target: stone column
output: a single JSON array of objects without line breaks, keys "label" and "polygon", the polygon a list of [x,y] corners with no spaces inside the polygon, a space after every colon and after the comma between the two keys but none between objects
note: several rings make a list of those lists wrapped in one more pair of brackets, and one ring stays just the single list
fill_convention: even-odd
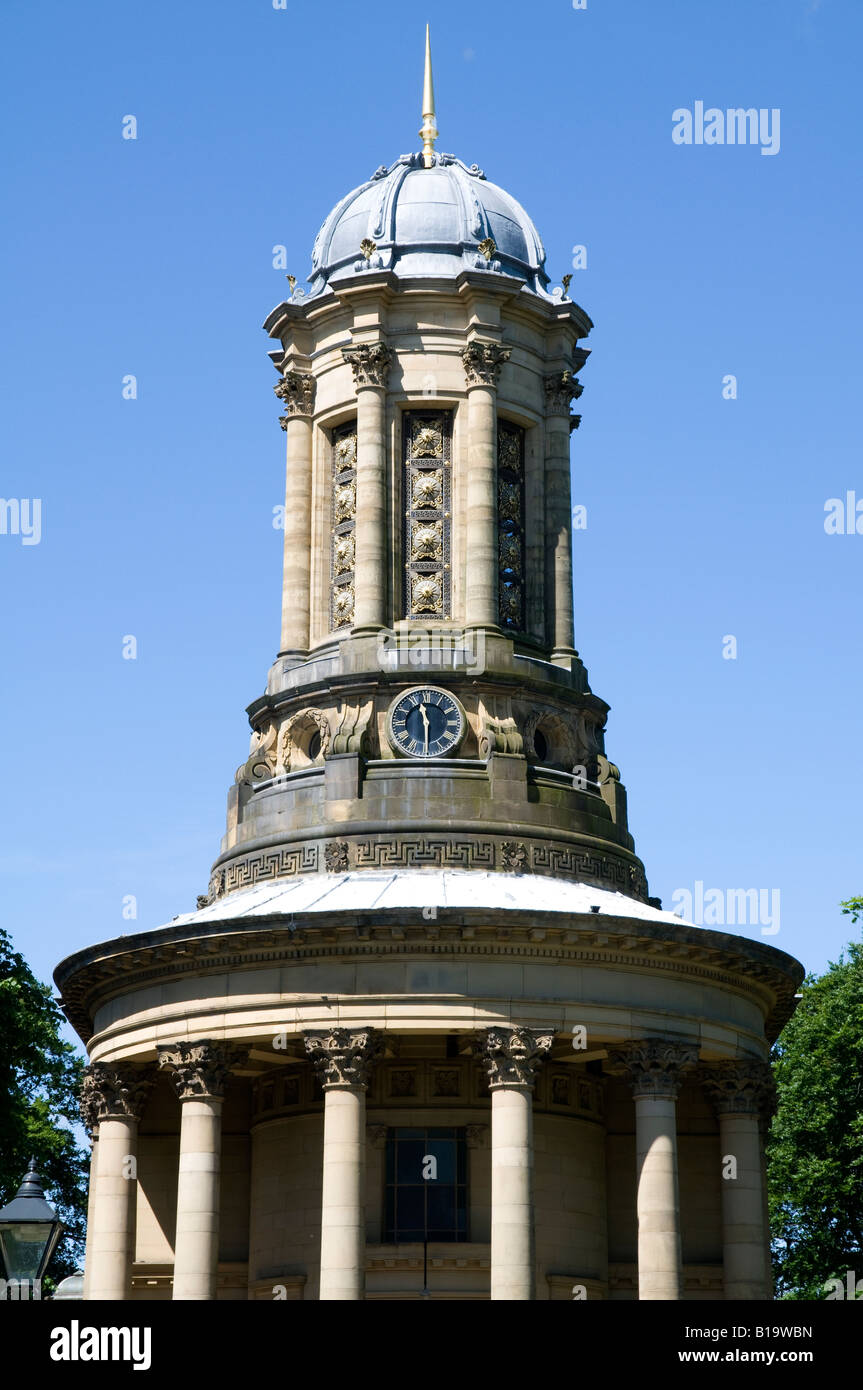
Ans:
[{"label": "stone column", "polygon": [[96,1192],[98,1168],[98,1123],[90,1133],[91,1155],[89,1170],[88,1198],[86,1222],[87,1244],[85,1251],[83,1297],[84,1301],[90,1298],[92,1258],[90,1247],[91,1232],[95,1231]]},{"label": "stone column", "polygon": [[79,1098],[79,1108],[82,1125],[86,1130],[91,1143],[86,1224],[86,1241],[84,1269],[83,1299],[88,1300],[91,1282],[92,1264],[91,1238],[95,1230],[95,1201],[98,1165],[98,1145],[99,1109],[95,1086],[91,1079],[91,1072],[89,1067],[84,1070],[81,1092]]},{"label": "stone column", "polygon": [[215,1299],[218,1262],[220,1195],[221,1126],[224,1091],[231,1068],[243,1062],[247,1050],[227,1044],[205,1040],[197,1043],[180,1042],[157,1047],[159,1065],[170,1072],[181,1104],[181,1118],[173,1292],[173,1300],[196,1301]]},{"label": "stone column", "polygon": [[569,370],[545,378],[545,488],[546,586],[549,640],[552,663],[568,666],[575,655],[574,642],[572,543],[572,516],[570,466],[570,401],[581,395],[583,388]]},{"label": "stone column", "polygon": [[365,1124],[366,1094],[372,1062],[383,1052],[383,1035],[371,1029],[353,1030],[335,1029],[324,1032],[305,1032],[305,1046],[323,1086],[325,1096],[321,1236],[320,1301],[365,1299]]},{"label": "stone column", "polygon": [[647,1039],[609,1050],[610,1060],[625,1069],[634,1097],[636,1118],[638,1249],[639,1300],[680,1300],[684,1294],[679,1215],[676,1122],[676,1101],[684,1068],[696,1062],[697,1047]]},{"label": "stone column", "polygon": [[770,1066],[757,1058],[719,1063],[702,1071],[702,1084],[719,1118],[723,1231],[724,1296],[726,1300],[765,1300],[773,1296],[767,1285],[765,1255],[769,1238],[765,1217],[765,1198],[762,1161],[761,1124],[774,1102],[775,1091]]},{"label": "stone column", "polygon": [[91,1191],[88,1202],[88,1226],[85,1264],[86,1298],[92,1300],[127,1300],[131,1293],[131,1276],[134,1251],[137,1180],[136,1168],[138,1123],[153,1084],[147,1069],[131,1064],[108,1065],[95,1063],[85,1070],[81,1102],[82,1115],[94,1130],[98,1123],[98,1141],[94,1146],[91,1162]]},{"label": "stone column", "polygon": [[316,387],[314,376],[288,370],[274,388],[275,394],[285,403],[285,414],[279,418],[281,426],[286,433],[286,477],[281,647],[280,655],[302,659],[307,655],[310,643],[311,520],[312,486],[313,415]]},{"label": "stone column", "polygon": [[386,388],[392,353],[384,342],[362,344],[342,349],[342,355],[352,370],[357,398],[357,463],[356,467],[355,580],[354,633],[374,633],[386,625],[388,614],[387,456],[386,441]]},{"label": "stone column", "polygon": [[759,1118],[759,1140],[764,1238],[764,1251],[763,1258],[765,1299],[773,1302],[775,1295],[775,1285],[771,1251],[771,1237],[766,1148],[772,1115],[776,1108],[775,1085],[772,1097]]},{"label": "stone column", "polygon": [[487,1028],[476,1050],[487,1067],[492,1100],[491,1145],[491,1300],[534,1300],[536,1274],[534,1240],[533,1181],[533,1092],[537,1067],[550,1050],[554,1034],[516,1026]]},{"label": "stone column", "polygon": [[509,359],[512,350],[492,341],[474,340],[462,351],[468,397],[468,450],[466,532],[467,542],[465,592],[465,627],[499,632],[498,584],[499,572],[498,541],[497,448],[497,384],[501,366]]}]

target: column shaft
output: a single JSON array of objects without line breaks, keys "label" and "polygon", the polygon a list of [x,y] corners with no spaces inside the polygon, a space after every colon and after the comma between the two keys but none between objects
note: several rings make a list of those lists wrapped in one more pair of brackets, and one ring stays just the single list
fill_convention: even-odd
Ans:
[{"label": "column shaft", "polygon": [[96,1192],[91,1207],[95,1227],[88,1232],[87,1254],[90,1267],[88,1297],[92,1300],[126,1300],[131,1293],[131,1266],[134,1250],[136,1178],[125,1175],[131,1171],[127,1160],[136,1158],[138,1121],[133,1117],[115,1117],[102,1118],[99,1127],[99,1140],[96,1146]]},{"label": "column shaft", "polygon": [[378,630],[386,624],[387,616],[387,485],[385,424],[386,408],[386,391],[381,387],[366,385],[357,387],[357,436],[355,608],[354,629]]},{"label": "column shaft", "polygon": [[759,1119],[757,1113],[720,1113],[719,1120],[723,1166],[728,1155],[736,1159],[736,1178],[722,1176],[723,1253],[725,1300],[756,1300],[766,1298],[765,1279],[765,1250],[767,1239],[765,1228]]},{"label": "column shaft", "polygon": [[498,624],[498,565],[497,541],[496,390],[492,385],[475,385],[469,388],[468,405],[468,458],[466,534],[467,538],[465,623],[470,627],[496,628]]},{"label": "column shaft", "polygon": [[89,1175],[85,1256],[83,1297],[86,1301],[90,1296],[90,1289],[92,1281],[93,1247],[93,1239],[95,1231],[95,1218],[97,1175],[98,1169],[98,1127],[94,1127],[91,1137],[91,1157]]},{"label": "column shaft", "polygon": [[218,1254],[220,1182],[221,1121],[222,1097],[203,1096],[181,1101],[181,1119],[173,1296],[174,1300],[210,1300],[215,1298]]},{"label": "column shaft", "polygon": [[636,1122],[639,1300],[679,1300],[682,1296],[682,1266],[679,1215],[676,1128],[676,1101],[673,1096],[635,1095]]},{"label": "column shaft", "polygon": [[491,1300],[533,1300],[535,1296],[535,1268],[533,1202],[533,1133],[532,1086],[505,1085],[492,1089],[491,1270]]},{"label": "column shaft", "polygon": [[286,417],[287,455],[285,507],[281,653],[304,654],[308,651],[310,639],[311,514],[313,425],[310,416],[294,415]]},{"label": "column shaft", "polygon": [[566,414],[548,414],[545,429],[546,454],[545,462],[546,529],[549,641],[552,648],[552,659],[572,657],[574,642],[571,494],[569,413],[567,405]]},{"label": "column shaft", "polygon": [[771,1236],[767,1166],[765,1146],[766,1126],[760,1126],[759,1141],[760,1165],[764,1241],[763,1256],[764,1278],[764,1300],[773,1301],[775,1294],[775,1287],[771,1253]]},{"label": "column shaft", "polygon": [[365,1285],[365,1224],[364,1201],[365,1166],[365,1104],[366,1090],[364,1086],[335,1085],[325,1087],[320,1293],[320,1300],[363,1300]]}]

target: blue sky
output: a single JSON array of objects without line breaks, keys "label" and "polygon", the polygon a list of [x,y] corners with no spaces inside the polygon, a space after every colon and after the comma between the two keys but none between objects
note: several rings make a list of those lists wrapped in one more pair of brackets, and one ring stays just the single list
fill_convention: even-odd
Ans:
[{"label": "blue sky", "polygon": [[[477,163],[525,204],[541,231],[556,284],[578,244],[589,253],[570,290],[595,321],[573,449],[574,500],[588,507],[588,528],[576,535],[577,642],[597,693],[612,704],[606,744],[629,790],[630,823],[656,895],[694,886],[781,890],[781,931],[763,938],[820,971],[858,929],[839,914],[838,900],[863,891],[860,822],[861,535],[826,535],[824,502],[863,487],[857,408],[860,377],[859,63],[863,9],[855,0],[596,0],[471,8],[442,0],[431,9],[383,0],[370,15],[353,5],[249,0],[111,5],[5,2],[0,75],[4,168],[1,497],[42,499],[41,543],[0,534],[3,801],[2,920],[43,979],[68,952],[121,932],[153,927],[193,907],[219,846],[227,789],[249,746],[244,707],[261,692],[279,638],[280,540],[271,516],[282,495],[284,448],[262,320],[287,291],[271,249],[284,243],[293,274],[307,275],[313,238],[330,206],[379,166],[418,146],[424,21],[431,19],[441,149]],[[671,112],[694,105],[780,109],[781,149],[674,144]],[[138,921],[123,922],[124,895],[137,897]],[[137,637],[138,660],[122,660],[124,635]],[[137,376],[138,399],[122,399],[124,375]],[[737,400],[722,399],[725,375],[738,377]],[[137,117],[138,139],[121,138],[127,114]],[[722,659],[725,636],[737,637],[737,659]]]}]

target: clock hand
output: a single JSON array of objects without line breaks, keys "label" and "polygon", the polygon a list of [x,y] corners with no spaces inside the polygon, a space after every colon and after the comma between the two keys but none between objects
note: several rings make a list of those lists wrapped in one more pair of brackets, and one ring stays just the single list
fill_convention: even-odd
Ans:
[{"label": "clock hand", "polygon": [[429,722],[424,702],[419,705],[419,711],[424,724],[424,751],[427,755],[428,751],[429,727]]}]

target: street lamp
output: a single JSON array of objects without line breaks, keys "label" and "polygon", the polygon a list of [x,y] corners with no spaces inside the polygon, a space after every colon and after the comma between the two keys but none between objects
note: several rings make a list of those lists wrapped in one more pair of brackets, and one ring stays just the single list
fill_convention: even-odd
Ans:
[{"label": "street lamp", "polygon": [[40,1281],[64,1229],[53,1207],[45,1200],[40,1178],[35,1169],[35,1159],[31,1159],[28,1170],[15,1198],[0,1211],[0,1251],[8,1280],[19,1283]]}]

